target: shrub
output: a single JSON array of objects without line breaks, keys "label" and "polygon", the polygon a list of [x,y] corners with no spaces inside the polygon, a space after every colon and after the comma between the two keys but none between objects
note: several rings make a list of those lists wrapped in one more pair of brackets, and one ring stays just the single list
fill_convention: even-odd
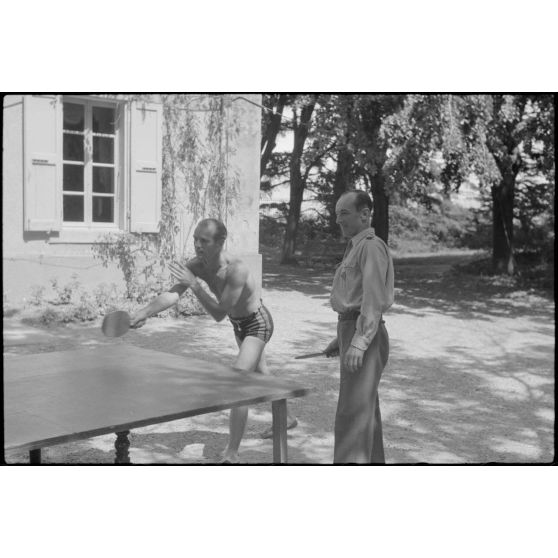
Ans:
[{"label": "shrub", "polygon": [[275,247],[279,247],[282,245],[285,232],[285,219],[278,217],[272,217],[264,215],[260,215],[259,227],[260,241],[264,246]]},{"label": "shrub", "polygon": [[70,319],[67,321],[72,321],[76,320],[81,321],[91,321],[96,319],[100,313],[100,307],[96,302],[95,297],[83,291],[80,296],[79,301],[71,310],[69,314]]},{"label": "shrub", "polygon": [[60,305],[65,305],[70,303],[75,292],[80,287],[80,283],[76,274],[73,274],[70,281],[66,284],[64,286],[60,286],[56,277],[50,280],[53,289],[55,293],[57,298],[52,301],[53,304]]},{"label": "shrub", "polygon": [[477,225],[475,221],[476,217],[473,211],[451,203],[445,199],[436,210],[430,210],[422,206],[413,207],[395,206],[390,207],[390,228],[389,243],[394,249],[417,252],[462,247],[467,246],[467,241],[475,238]]},{"label": "shrub", "polygon": [[29,299],[30,304],[37,306],[43,305],[44,299],[45,287],[38,285],[32,285],[31,288],[31,295]]},{"label": "shrub", "polygon": [[45,325],[49,325],[54,322],[64,321],[64,313],[48,305],[39,315],[37,319],[41,323]]},{"label": "shrub", "polygon": [[102,309],[112,304],[117,300],[118,296],[118,289],[115,283],[99,283],[95,288],[93,292],[94,299],[96,304]]}]

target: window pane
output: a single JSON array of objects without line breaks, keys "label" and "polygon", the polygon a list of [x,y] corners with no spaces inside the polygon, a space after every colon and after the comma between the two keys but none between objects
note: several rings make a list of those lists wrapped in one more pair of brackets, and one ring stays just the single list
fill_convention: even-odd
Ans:
[{"label": "window pane", "polygon": [[63,221],[72,221],[83,222],[84,218],[84,197],[80,195],[63,195]]},{"label": "window pane", "polygon": [[77,104],[73,103],[63,103],[63,127],[67,130],[80,131],[84,131],[84,105]]},{"label": "window pane", "polygon": [[114,168],[106,167],[93,167],[93,191],[100,193],[114,193]]},{"label": "window pane", "polygon": [[84,138],[82,135],[64,134],[63,141],[63,156],[64,160],[77,161],[84,161]]},{"label": "window pane", "polygon": [[114,206],[114,197],[105,197],[93,196],[92,217],[93,222],[113,222]]},{"label": "window pane", "polygon": [[83,192],[84,188],[84,167],[81,165],[72,165],[64,164],[63,169],[63,190],[70,191],[78,191]]},{"label": "window pane", "polygon": [[93,137],[93,162],[102,163],[114,163],[114,138],[97,137]]},{"label": "window pane", "polygon": [[100,133],[115,134],[115,110],[111,108],[97,107],[93,107],[93,133]]}]

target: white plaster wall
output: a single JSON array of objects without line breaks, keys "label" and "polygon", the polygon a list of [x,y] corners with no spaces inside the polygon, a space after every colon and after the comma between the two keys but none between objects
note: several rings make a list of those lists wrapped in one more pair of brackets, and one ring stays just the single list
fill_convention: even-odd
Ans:
[{"label": "white plaster wall", "polygon": [[115,282],[122,285],[121,273],[113,266],[105,269],[100,262],[92,257],[91,244],[51,244],[49,236],[41,232],[24,232],[23,227],[23,96],[9,95],[4,97],[3,110],[4,117],[2,189],[3,203],[2,239],[3,273],[3,296],[13,302],[18,302],[28,296],[33,285],[48,285],[50,279],[56,278],[62,283],[69,281],[74,273],[83,285],[94,286],[101,282]]},{"label": "white plaster wall", "polygon": [[[227,218],[227,227],[229,231],[227,249],[237,254],[247,262],[260,285],[262,274],[262,261],[259,252],[259,209],[261,124],[261,108],[240,99],[232,103],[232,108],[235,112],[235,120],[240,123],[239,134],[237,138],[236,151],[231,158],[231,166],[238,169],[240,185],[239,191],[240,195],[236,203],[229,203]],[[257,94],[239,95],[261,105],[261,95]]]},{"label": "white plaster wall", "polygon": [[23,251],[24,244],[22,236],[23,224],[23,97],[19,95],[5,95],[3,105],[4,126],[3,131],[3,154],[2,163],[3,173],[2,180],[3,214],[2,227],[3,253],[11,252],[16,253]]},{"label": "white plaster wall", "polygon": [[[237,123],[239,128],[237,133],[230,133],[234,140],[234,146],[229,161],[227,204],[225,215],[222,217],[228,230],[226,250],[240,257],[249,265],[257,280],[261,284],[261,257],[259,253],[259,191],[261,120],[261,108],[240,99],[232,103],[228,119],[231,126]],[[181,255],[193,255],[193,233],[197,220],[206,217],[217,217],[209,213],[195,219],[188,209],[189,202],[185,194],[184,179],[178,173],[176,178],[179,232],[177,236],[177,252]],[[233,173],[237,175],[239,197],[235,199],[233,193]],[[261,104],[261,95],[257,94],[242,95],[255,103]],[[202,122],[204,113],[199,113],[200,140],[204,138]],[[200,103],[199,108],[204,107]]]},{"label": "white plaster wall", "polygon": [[[29,295],[32,285],[47,285],[50,279],[56,277],[63,283],[76,274],[81,283],[92,287],[100,282],[114,282],[123,287],[121,271],[114,266],[105,269],[98,260],[93,259],[90,242],[56,243],[45,232],[23,232],[23,96],[9,95],[4,98],[3,166],[3,294],[11,301],[16,302]],[[229,162],[237,169],[240,182],[240,197],[234,205],[230,204],[225,221],[230,234],[226,249],[245,259],[257,278],[261,283],[261,258],[258,252],[259,228],[259,189],[260,109],[239,99],[233,103],[232,107],[240,124],[236,152]],[[191,253],[193,249],[192,242],[193,220],[187,209],[187,201],[183,200],[179,215],[180,230],[178,241]],[[261,95],[242,95],[261,104]]]}]

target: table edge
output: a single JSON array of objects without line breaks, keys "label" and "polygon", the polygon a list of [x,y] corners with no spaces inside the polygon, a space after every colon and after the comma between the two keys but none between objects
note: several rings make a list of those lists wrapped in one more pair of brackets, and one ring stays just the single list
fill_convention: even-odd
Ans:
[{"label": "table edge", "polygon": [[20,444],[4,444],[4,451],[27,450],[39,449],[66,443],[83,440],[99,436],[163,423],[239,407],[305,396],[316,388],[301,387],[280,395],[264,395],[239,401],[232,404],[227,403],[213,405],[199,409],[146,418],[133,421],[70,434],[37,440]]}]

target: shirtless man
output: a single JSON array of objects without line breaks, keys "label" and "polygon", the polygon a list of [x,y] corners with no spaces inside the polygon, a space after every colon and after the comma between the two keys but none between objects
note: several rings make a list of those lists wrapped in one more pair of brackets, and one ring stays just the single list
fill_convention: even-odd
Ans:
[{"label": "shirtless man", "polygon": [[[261,291],[249,269],[241,260],[223,251],[223,247],[227,234],[226,227],[217,219],[203,219],[197,226],[194,233],[194,244],[196,257],[182,265],[177,263],[169,265],[173,278],[178,282],[169,291],[161,294],[134,315],[131,321],[132,327],[141,327],[147,318],[176,304],[183,293],[190,288],[209,314],[217,321],[221,321],[228,316],[233,326],[239,350],[233,368],[244,371],[257,371],[263,374],[269,374],[265,360],[264,349],[273,332],[273,321],[271,315],[261,300]],[[248,407],[231,409],[229,423],[229,441],[223,455],[221,463],[238,463],[238,451],[247,421]],[[217,298],[216,300],[206,292],[198,281],[198,277],[206,283]],[[296,421],[288,416],[288,424],[291,428],[296,425]]]}]

